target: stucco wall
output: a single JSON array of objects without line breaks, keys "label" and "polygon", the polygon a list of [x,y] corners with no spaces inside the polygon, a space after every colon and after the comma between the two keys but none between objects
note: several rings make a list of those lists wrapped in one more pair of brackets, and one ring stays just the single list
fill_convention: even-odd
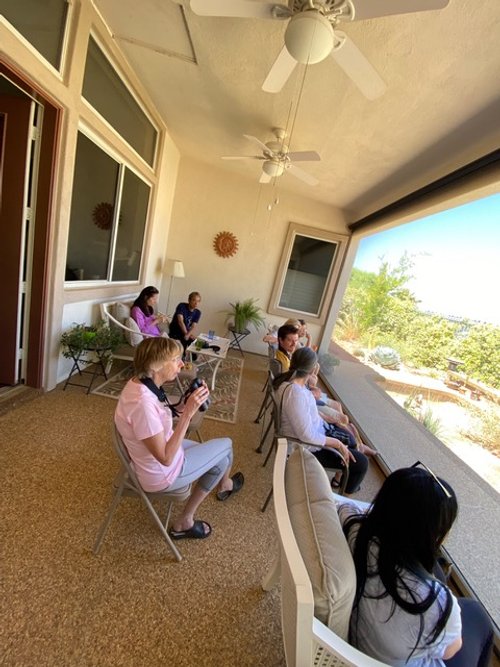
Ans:
[{"label": "stucco wall", "polygon": [[[189,291],[198,290],[202,296],[202,330],[214,329],[219,336],[225,334],[224,313],[229,303],[251,297],[258,298],[260,306],[266,313],[289,223],[294,222],[339,233],[348,234],[342,212],[338,209],[279,190],[279,179],[276,186],[259,184],[256,177],[255,182],[222,170],[216,170],[200,162],[181,158],[166,256],[183,261],[186,275],[185,279],[174,279],[169,311],[173,311],[178,301],[185,300]],[[231,258],[220,258],[213,249],[213,239],[220,231],[230,231],[238,238],[239,251]],[[244,348],[250,351],[266,353],[262,338],[263,332],[256,334],[254,330],[245,341]],[[165,308],[171,278],[164,275],[160,305]],[[267,323],[282,323],[283,319],[265,314]],[[268,212],[268,206],[278,197],[280,202]],[[318,337],[320,327],[311,327],[313,336]]]}]

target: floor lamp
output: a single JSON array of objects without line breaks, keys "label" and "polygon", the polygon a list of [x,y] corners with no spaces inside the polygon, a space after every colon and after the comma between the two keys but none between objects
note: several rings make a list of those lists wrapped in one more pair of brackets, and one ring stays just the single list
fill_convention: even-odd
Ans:
[{"label": "floor lamp", "polygon": [[169,317],[170,317],[169,312],[169,307],[172,288],[174,278],[184,278],[185,274],[183,264],[183,262],[179,260],[172,260],[170,268],[170,283],[166,310]]}]

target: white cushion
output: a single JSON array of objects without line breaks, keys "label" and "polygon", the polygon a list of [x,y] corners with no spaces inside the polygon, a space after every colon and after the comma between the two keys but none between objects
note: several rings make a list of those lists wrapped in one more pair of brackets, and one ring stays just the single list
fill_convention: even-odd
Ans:
[{"label": "white cushion", "polygon": [[133,318],[129,317],[125,320],[124,324],[126,327],[133,330],[133,332],[129,331],[125,331],[125,336],[127,341],[132,347],[136,347],[144,339],[136,322]]},{"label": "white cushion", "polygon": [[302,447],[297,447],[289,458],[286,466],[285,479],[287,502],[291,522],[296,540],[311,581],[315,606],[315,616],[346,641],[348,637],[349,622],[356,588],[356,578],[353,560],[341,527],[327,474],[321,465],[313,455]]},{"label": "white cushion", "polygon": [[114,311],[113,316],[120,322],[124,324],[127,319],[130,318],[130,311],[131,309],[129,304],[122,302],[116,302],[114,306]]}]

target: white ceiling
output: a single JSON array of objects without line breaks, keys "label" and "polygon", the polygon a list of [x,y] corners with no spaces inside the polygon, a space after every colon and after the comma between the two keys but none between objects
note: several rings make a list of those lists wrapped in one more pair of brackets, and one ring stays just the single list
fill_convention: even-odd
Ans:
[{"label": "white ceiling", "polygon": [[385,95],[373,101],[366,100],[330,57],[317,65],[298,67],[279,95],[266,93],[260,87],[282,46],[286,23],[267,20],[199,17],[190,10],[188,0],[181,5],[171,0],[94,0],[116,40],[151,95],[182,155],[188,155],[221,169],[229,169],[258,181],[261,163],[254,161],[229,162],[219,159],[224,155],[255,155],[260,151],[242,136],[246,133],[265,141],[272,139],[271,128],[279,126],[289,129],[291,151],[316,150],[323,160],[299,165],[319,180],[317,187],[308,186],[287,173],[279,179],[279,187],[346,209],[353,220],[500,146],[500,0],[451,0],[446,9],[372,19],[341,25],[343,29],[371,61],[388,86]]}]

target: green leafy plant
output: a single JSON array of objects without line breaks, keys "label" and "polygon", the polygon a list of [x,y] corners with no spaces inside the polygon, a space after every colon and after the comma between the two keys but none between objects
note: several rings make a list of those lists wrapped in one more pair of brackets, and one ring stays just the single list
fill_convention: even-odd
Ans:
[{"label": "green leafy plant", "polygon": [[440,418],[435,415],[430,407],[425,406],[422,394],[417,388],[404,400],[403,407],[429,431],[436,437],[445,442],[445,430]]},{"label": "green leafy plant", "polygon": [[228,304],[231,306],[230,310],[226,311],[226,323],[232,322],[236,332],[242,332],[247,328],[248,324],[252,324],[257,329],[264,325],[265,321],[261,308],[256,304],[257,299],[250,298],[243,301]]},{"label": "green leafy plant", "polygon": [[123,340],[119,331],[111,328],[103,320],[95,325],[88,326],[84,323],[74,323],[72,327],[61,335],[60,341],[62,349],[63,356],[67,358],[73,358],[80,355],[85,351],[99,350],[103,351],[101,355],[103,359],[110,359],[113,353]]}]

